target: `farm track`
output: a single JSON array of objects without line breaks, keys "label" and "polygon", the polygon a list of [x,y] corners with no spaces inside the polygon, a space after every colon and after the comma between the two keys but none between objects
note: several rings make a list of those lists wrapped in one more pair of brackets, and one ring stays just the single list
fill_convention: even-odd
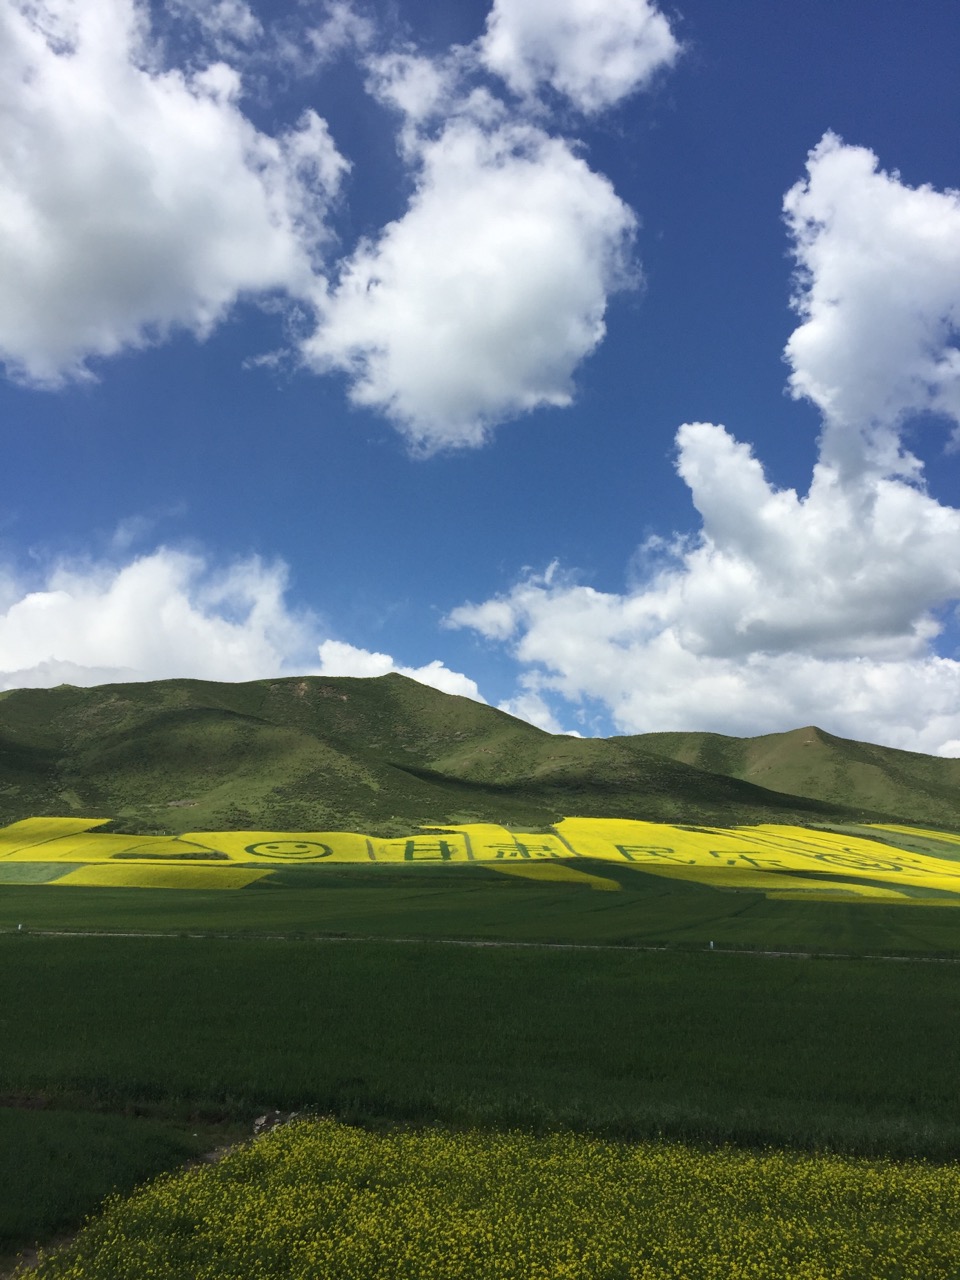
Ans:
[{"label": "farm track", "polygon": [[752,956],[760,958],[868,960],[910,963],[960,964],[960,957],[886,954],[722,947],[672,947],[661,944],[634,944],[550,942],[511,940],[401,936],[230,932],[218,931],[144,930],[17,929],[0,927],[0,933],[34,937],[156,938],[203,939],[258,942],[267,941],[306,941],[331,944],[344,943],[451,946],[473,948],[611,952],[674,952],[686,954],[705,952],[721,955]]}]

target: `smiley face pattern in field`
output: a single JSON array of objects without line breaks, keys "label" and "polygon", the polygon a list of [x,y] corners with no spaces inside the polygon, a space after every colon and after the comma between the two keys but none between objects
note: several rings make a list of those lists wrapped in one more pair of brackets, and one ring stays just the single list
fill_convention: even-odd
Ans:
[{"label": "smiley face pattern in field", "polygon": [[[66,885],[181,888],[242,887],[287,868],[347,863],[442,864],[483,863],[535,883],[615,888],[628,884],[634,871],[705,884],[719,889],[760,891],[781,898],[818,898],[960,905],[960,835],[904,826],[847,828],[841,831],[777,825],[725,828],[692,827],[634,820],[573,817],[539,833],[526,833],[487,823],[424,828],[408,836],[386,839],[355,832],[193,832],[177,837],[145,837],[98,831],[106,819],[54,818],[25,819],[0,830],[0,883],[50,883]],[[616,864],[627,878],[596,877],[589,863]]]},{"label": "smiley face pattern in field", "polygon": [[333,849],[328,845],[319,841],[307,839],[277,839],[257,842],[247,846],[246,852],[252,857],[257,858],[265,857],[273,858],[283,862],[296,862],[313,861],[333,856]]}]

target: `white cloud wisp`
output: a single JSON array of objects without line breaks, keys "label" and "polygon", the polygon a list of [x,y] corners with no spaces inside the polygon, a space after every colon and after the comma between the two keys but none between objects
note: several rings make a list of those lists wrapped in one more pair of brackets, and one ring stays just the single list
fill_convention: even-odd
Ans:
[{"label": "white cloud wisp", "polygon": [[407,667],[397,664],[391,655],[367,650],[341,641],[325,640],[318,649],[321,662],[319,675],[365,678],[377,677],[395,672],[445,693],[465,697],[481,703],[486,703],[476,683],[464,674],[449,669],[438,659],[418,668]]}]

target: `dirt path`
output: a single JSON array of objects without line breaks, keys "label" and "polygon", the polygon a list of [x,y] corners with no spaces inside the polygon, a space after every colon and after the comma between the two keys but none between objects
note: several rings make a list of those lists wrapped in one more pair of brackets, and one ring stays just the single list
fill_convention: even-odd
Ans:
[{"label": "dirt path", "polygon": [[[33,1271],[39,1264],[41,1251],[47,1255],[66,1247],[74,1241],[79,1231],[59,1234],[47,1241],[38,1242],[34,1245],[22,1247],[15,1255],[8,1255],[0,1259],[0,1280],[11,1280],[19,1272]],[[200,1165],[217,1163],[237,1147],[252,1140],[252,1137],[246,1137],[204,1153],[175,1167],[181,1170],[186,1170]]]}]

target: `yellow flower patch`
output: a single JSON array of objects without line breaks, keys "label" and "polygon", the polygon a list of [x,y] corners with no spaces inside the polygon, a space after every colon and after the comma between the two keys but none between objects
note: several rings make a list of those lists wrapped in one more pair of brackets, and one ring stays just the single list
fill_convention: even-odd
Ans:
[{"label": "yellow flower patch", "polygon": [[509,862],[514,861],[521,862],[548,859],[569,859],[574,853],[556,833],[556,829],[546,833],[521,833],[496,824],[479,823],[442,828],[432,828],[426,829],[447,832],[447,838],[458,837],[465,842],[465,857],[480,861]]},{"label": "yellow flower patch", "polygon": [[571,818],[557,824],[556,830],[576,852],[596,858],[626,861],[638,870],[724,887],[784,891],[810,890],[825,893],[843,888],[864,897],[889,897],[889,891],[918,890],[903,895],[903,901],[960,899],[960,865],[955,860],[896,849],[867,838],[806,828],[771,824],[733,828],[695,828],[627,820]]},{"label": "yellow flower patch", "polygon": [[270,873],[267,871],[250,868],[181,864],[115,863],[92,863],[73,870],[56,880],[55,884],[72,886],[206,890],[240,889]]},{"label": "yellow flower patch", "polygon": [[328,1120],[293,1123],[232,1151],[218,1163],[162,1177],[126,1198],[113,1197],[68,1247],[40,1261],[33,1280],[282,1280],[601,1280],[956,1280],[960,1263],[960,1168],[783,1151],[697,1150],[675,1143],[624,1143],[571,1134],[417,1131],[370,1133]]},{"label": "yellow flower patch", "polygon": [[57,840],[78,835],[104,824],[108,819],[70,818],[45,817],[25,819],[14,823],[0,830],[0,859],[14,854],[21,855],[27,850]]},{"label": "yellow flower patch", "polygon": [[896,824],[868,824],[871,828],[878,831],[919,837],[954,845],[960,845],[960,834],[956,834],[932,829],[928,829]]},{"label": "yellow flower patch", "polygon": [[86,863],[121,858],[181,859],[185,857],[202,856],[205,850],[182,837],[147,836],[99,832],[93,829],[106,824],[110,819],[46,818],[21,820],[0,830],[0,860],[72,863]]}]

